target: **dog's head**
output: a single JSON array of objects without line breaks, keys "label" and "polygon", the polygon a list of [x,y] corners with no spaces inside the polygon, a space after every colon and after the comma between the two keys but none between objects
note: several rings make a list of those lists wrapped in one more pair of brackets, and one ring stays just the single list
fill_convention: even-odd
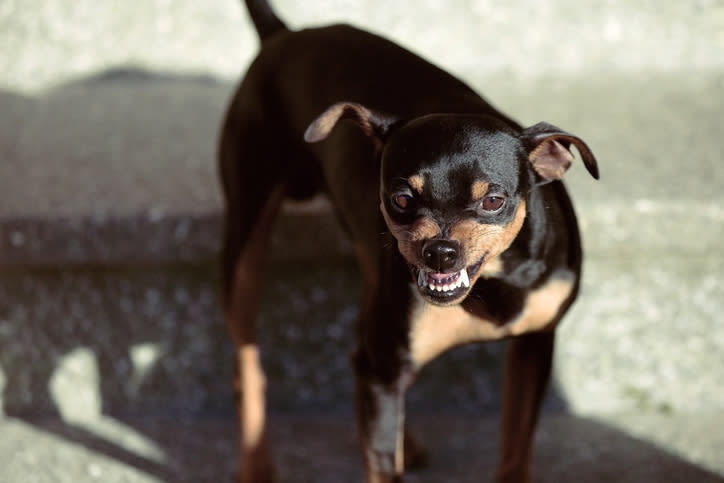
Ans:
[{"label": "dog's head", "polygon": [[499,263],[498,256],[513,243],[525,221],[527,193],[537,184],[560,179],[574,160],[569,148],[572,144],[576,146],[590,174],[598,179],[597,163],[589,148],[581,139],[547,123],[540,123],[521,132],[490,116],[454,114],[432,114],[410,120],[403,120],[376,112],[354,103],[340,103],[332,106],[312,123],[304,134],[308,143],[325,139],[340,119],[352,119],[372,139],[380,155],[380,208],[388,228],[397,241],[399,251],[408,264],[421,297],[436,305],[449,305],[461,302],[481,275]]}]

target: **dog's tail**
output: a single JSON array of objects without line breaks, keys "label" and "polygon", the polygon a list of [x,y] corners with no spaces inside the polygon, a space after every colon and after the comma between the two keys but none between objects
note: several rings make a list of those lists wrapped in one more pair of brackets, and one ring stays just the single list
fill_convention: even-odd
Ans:
[{"label": "dog's tail", "polygon": [[288,30],[287,26],[282,22],[272,9],[267,0],[245,0],[246,7],[254,24],[261,41],[263,41],[277,32],[283,30]]}]

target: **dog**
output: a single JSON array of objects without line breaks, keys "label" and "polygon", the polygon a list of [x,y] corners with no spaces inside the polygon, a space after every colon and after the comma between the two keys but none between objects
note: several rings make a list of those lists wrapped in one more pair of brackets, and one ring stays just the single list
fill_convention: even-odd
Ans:
[{"label": "dog", "polygon": [[578,294],[582,254],[576,217],[561,179],[573,160],[573,145],[590,174],[598,180],[597,161],[584,140],[544,121],[526,129],[497,110],[460,80],[388,40],[343,24],[291,32],[264,0],[245,0],[262,46],[228,106],[219,142],[219,172],[225,198],[224,237],[221,266],[224,313],[236,349],[239,422],[242,433],[240,481],[257,483],[275,480],[266,434],[265,379],[255,335],[255,319],[264,271],[264,256],[275,217],[284,199],[306,199],[322,191],[329,197],[339,220],[352,241],[363,281],[356,349],[353,355],[357,423],[367,482],[402,482],[406,457],[413,459],[404,426],[404,394],[421,368],[441,353],[461,344],[507,339],[498,481],[528,482],[533,434],[551,370],[555,328]]}]

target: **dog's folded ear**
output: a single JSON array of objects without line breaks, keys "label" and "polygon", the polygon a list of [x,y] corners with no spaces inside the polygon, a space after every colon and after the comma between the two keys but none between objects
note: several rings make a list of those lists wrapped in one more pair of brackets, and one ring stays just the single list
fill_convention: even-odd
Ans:
[{"label": "dog's folded ear", "polygon": [[571,144],[575,145],[588,171],[595,179],[599,179],[599,172],[596,159],[589,147],[582,139],[566,132],[557,127],[547,123],[541,122],[523,131],[521,138],[529,154],[529,159],[535,171],[546,180],[550,181],[562,178],[574,159],[570,149]]},{"label": "dog's folded ear", "polygon": [[305,141],[311,143],[322,141],[328,137],[339,120],[346,119],[355,122],[367,136],[371,138],[377,149],[381,148],[391,126],[396,123],[399,119],[395,117],[369,109],[360,104],[351,102],[338,102],[327,109],[309,125],[304,135]]}]

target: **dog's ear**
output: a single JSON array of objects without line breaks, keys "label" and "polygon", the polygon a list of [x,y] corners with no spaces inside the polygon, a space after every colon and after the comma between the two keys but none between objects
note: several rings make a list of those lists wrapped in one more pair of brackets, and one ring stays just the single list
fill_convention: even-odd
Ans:
[{"label": "dog's ear", "polygon": [[356,123],[367,136],[371,138],[378,150],[382,147],[391,126],[399,120],[392,116],[371,110],[359,104],[351,102],[339,102],[331,106],[326,110],[309,125],[304,135],[305,141],[311,143],[318,142],[326,139],[333,129],[337,122],[343,119],[348,119]]},{"label": "dog's ear", "polygon": [[545,179],[549,181],[561,179],[566,171],[570,166],[574,158],[570,150],[571,144],[575,145],[588,171],[595,179],[599,179],[599,172],[596,159],[590,149],[583,140],[576,136],[570,134],[551,124],[541,122],[523,131],[521,138],[528,152],[529,159],[535,171]]}]

